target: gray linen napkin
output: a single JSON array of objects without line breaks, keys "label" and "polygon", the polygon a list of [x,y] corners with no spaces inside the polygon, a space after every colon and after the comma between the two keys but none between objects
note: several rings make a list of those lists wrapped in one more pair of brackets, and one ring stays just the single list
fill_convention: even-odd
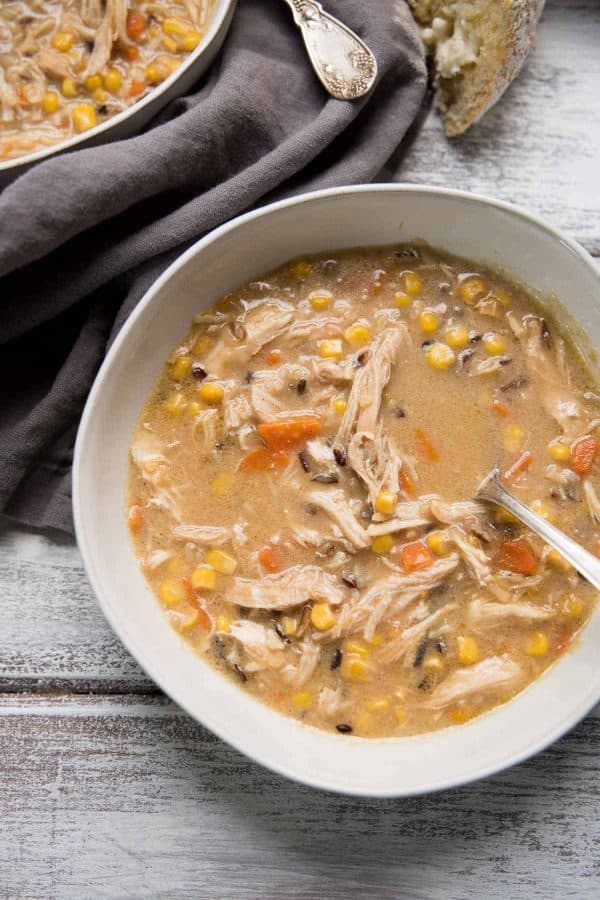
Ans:
[{"label": "gray linen napkin", "polygon": [[143,293],[173,259],[202,234],[254,205],[307,190],[373,180],[398,145],[419,109],[427,82],[421,42],[404,0],[327,0],[326,7],[357,31],[376,54],[380,73],[376,89],[366,98],[353,104],[329,99],[312,71],[289,12],[280,0],[240,0],[224,49],[194,93],[172,102],[145,133],[125,141],[60,156],[36,166],[0,194],[0,513],[29,524],[71,531],[70,469],[77,424],[92,383],[109,344]]}]

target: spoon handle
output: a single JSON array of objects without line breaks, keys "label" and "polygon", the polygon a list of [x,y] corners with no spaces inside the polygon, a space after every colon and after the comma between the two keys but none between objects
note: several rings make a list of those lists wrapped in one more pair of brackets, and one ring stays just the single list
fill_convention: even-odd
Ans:
[{"label": "spoon handle", "polygon": [[481,484],[476,495],[476,499],[491,502],[503,508],[515,516],[558,552],[589,582],[600,591],[600,560],[557,528],[549,523],[522,503],[501,484],[499,477],[499,469],[494,469]]},{"label": "spoon handle", "polygon": [[358,99],[371,89],[377,74],[377,63],[374,55],[362,40],[350,29],[333,16],[325,12],[318,0],[285,0],[292,10],[295,22],[301,31],[308,54],[316,73],[324,86],[334,98],[344,100]]}]

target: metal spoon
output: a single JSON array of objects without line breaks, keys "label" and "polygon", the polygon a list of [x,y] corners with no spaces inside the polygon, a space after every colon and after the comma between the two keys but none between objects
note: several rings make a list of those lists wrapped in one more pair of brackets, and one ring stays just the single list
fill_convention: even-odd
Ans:
[{"label": "metal spoon", "polygon": [[374,55],[362,40],[350,29],[333,16],[325,12],[320,3],[315,0],[285,0],[292,10],[295,22],[301,31],[309,57],[317,75],[328,92],[337,99],[346,100],[356,99],[366,94],[372,87],[377,74],[377,63]]},{"label": "metal spoon", "polygon": [[486,477],[478,488],[475,498],[479,500],[493,503],[503,508],[516,517],[562,555],[578,572],[598,590],[600,590],[600,560],[557,528],[549,523],[518,500],[500,481],[498,468],[494,468]]}]

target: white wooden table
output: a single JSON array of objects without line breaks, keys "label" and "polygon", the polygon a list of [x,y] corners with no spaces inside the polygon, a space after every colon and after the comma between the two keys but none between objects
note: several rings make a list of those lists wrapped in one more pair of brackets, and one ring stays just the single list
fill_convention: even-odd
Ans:
[{"label": "white wooden table", "polygon": [[[113,635],[100,614],[72,542],[7,527],[0,532],[0,897],[340,898],[360,897],[487,898],[599,897],[600,714],[598,710],[549,750],[512,770],[463,789],[409,801],[370,802],[326,795],[291,784],[247,761],[190,720],[155,689]],[[444,140],[436,117],[431,113],[411,144],[397,154],[392,174],[400,180],[470,189],[519,203],[565,229],[600,257],[600,0],[549,0],[540,31],[538,48],[522,76],[492,113],[465,137],[451,144]]]}]

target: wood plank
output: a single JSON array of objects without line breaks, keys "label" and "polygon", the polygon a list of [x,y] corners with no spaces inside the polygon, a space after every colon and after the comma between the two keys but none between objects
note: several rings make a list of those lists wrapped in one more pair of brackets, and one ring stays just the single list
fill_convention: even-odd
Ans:
[{"label": "wood plank", "polygon": [[600,144],[600,104],[597,99],[600,76],[600,5],[596,0],[548,0],[539,29],[537,45],[520,76],[493,110],[463,136],[450,141],[445,138],[437,115],[432,110],[410,146],[401,148],[392,166],[391,175],[396,180],[458,188],[485,194],[518,204],[568,232],[595,255],[600,255],[600,206],[598,202],[598,148]]},{"label": "wood plank", "polygon": [[63,698],[49,700],[27,696],[0,698],[0,749],[4,772],[0,784],[0,864],[2,897],[156,897],[249,898],[298,898],[401,897],[445,900],[470,896],[548,898],[597,896],[600,762],[596,749],[600,734],[600,718],[593,717],[535,759],[488,780],[450,792],[402,801],[358,800],[317,792],[284,780],[247,761],[164,700],[121,697],[114,700]]}]

